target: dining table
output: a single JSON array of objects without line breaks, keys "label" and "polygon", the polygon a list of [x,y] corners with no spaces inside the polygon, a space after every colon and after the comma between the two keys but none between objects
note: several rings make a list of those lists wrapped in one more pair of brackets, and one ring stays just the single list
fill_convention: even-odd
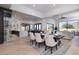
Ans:
[{"label": "dining table", "polygon": [[65,36],[59,35],[54,35],[53,39],[54,37],[55,41],[56,42]]},{"label": "dining table", "polygon": [[[56,43],[57,41],[59,46],[61,44],[61,40],[59,39],[61,39],[65,36],[61,35],[54,35],[53,39],[54,39]],[[45,35],[46,34],[41,34],[41,38],[44,39]],[[51,33],[50,35],[52,35]]]},{"label": "dining table", "polygon": [[53,37],[56,43],[57,41],[59,46],[61,44],[61,40],[59,39],[61,39],[65,36],[61,35],[54,35],[54,37]]}]

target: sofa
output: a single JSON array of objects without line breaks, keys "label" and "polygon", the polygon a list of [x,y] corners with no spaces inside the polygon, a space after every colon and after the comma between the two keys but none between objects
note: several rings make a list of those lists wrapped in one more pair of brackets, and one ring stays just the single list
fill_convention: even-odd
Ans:
[{"label": "sofa", "polygon": [[68,31],[61,31],[61,32],[65,39],[72,39],[74,35],[70,32]]}]

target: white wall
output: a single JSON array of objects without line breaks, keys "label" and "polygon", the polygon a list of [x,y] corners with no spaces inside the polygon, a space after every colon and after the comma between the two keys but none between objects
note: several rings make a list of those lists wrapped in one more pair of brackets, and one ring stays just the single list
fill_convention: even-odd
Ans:
[{"label": "white wall", "polygon": [[21,26],[22,28],[21,24],[24,23],[30,24],[34,24],[33,21],[26,21],[29,19],[22,19],[19,15],[14,12],[12,12],[12,18],[10,22],[11,22],[11,30],[21,31],[20,32],[20,37],[27,37],[28,33],[27,31],[29,30],[25,31],[22,31]]},{"label": "white wall", "polygon": [[12,16],[11,23],[11,30],[14,30],[21,31],[21,25],[22,23],[33,24],[33,21],[28,21],[28,19],[22,19],[19,15],[14,12],[12,12]]},{"label": "white wall", "polygon": [[20,31],[20,27],[21,21],[18,21],[22,18],[18,17],[16,17],[18,16],[12,13],[11,25],[11,30],[15,30]]}]

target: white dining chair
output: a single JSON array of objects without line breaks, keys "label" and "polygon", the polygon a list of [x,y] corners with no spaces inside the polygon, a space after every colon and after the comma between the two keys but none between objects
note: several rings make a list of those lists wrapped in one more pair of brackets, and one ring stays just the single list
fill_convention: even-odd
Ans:
[{"label": "white dining chair", "polygon": [[33,33],[31,32],[29,32],[30,38],[30,42],[33,44],[35,41],[35,37]]},{"label": "white dining chair", "polygon": [[47,39],[49,35],[50,34],[45,34],[44,36],[44,40],[48,40]]},{"label": "white dining chair", "polygon": [[45,37],[45,42],[46,45],[45,48],[46,51],[48,47],[49,48],[51,49],[51,54],[52,52],[53,47],[56,47],[56,51],[57,49],[57,42],[54,41],[53,36],[54,35],[49,35],[46,39]]},{"label": "white dining chair", "polygon": [[44,39],[42,39],[40,33],[35,33],[36,45],[38,45],[40,48],[41,44],[45,43],[44,42]]}]

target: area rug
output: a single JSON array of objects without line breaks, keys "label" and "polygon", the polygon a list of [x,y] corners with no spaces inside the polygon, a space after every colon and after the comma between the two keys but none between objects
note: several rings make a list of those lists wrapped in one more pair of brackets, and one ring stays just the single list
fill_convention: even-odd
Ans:
[{"label": "area rug", "polygon": [[69,49],[71,40],[65,40],[67,39],[63,40],[62,41],[62,42],[60,46],[59,45],[57,50],[54,48],[52,51],[54,52],[51,54],[50,49],[49,49],[45,51],[45,46],[40,47],[40,48],[34,45],[30,45],[31,47],[38,51],[39,54],[42,55],[64,55],[67,51]]}]

